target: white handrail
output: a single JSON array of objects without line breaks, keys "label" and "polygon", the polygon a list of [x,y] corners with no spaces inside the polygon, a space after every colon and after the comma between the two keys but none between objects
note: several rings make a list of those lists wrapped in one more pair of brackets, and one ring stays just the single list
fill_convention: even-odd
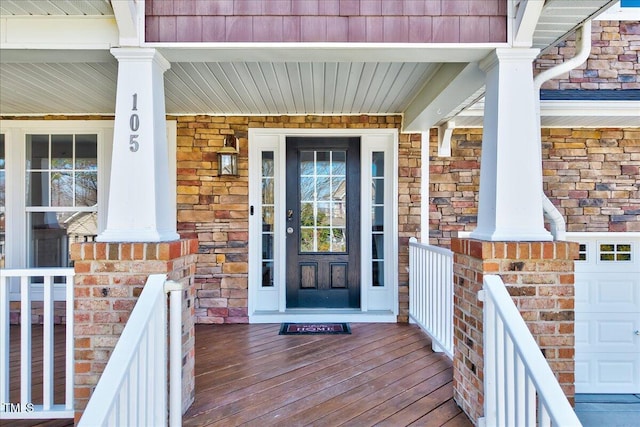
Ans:
[{"label": "white handrail", "polygon": [[410,320],[416,323],[431,337],[434,351],[444,352],[453,359],[453,254],[449,249],[418,243],[415,238],[411,238],[409,244],[409,312]]},{"label": "white handrail", "polygon": [[[172,426],[181,426],[181,319],[182,287],[179,283],[166,281],[166,275],[156,274],[149,277],[99,381],[77,426],[138,425],[167,425],[169,419]],[[170,295],[171,314],[170,345],[170,404],[171,414],[168,420],[167,395],[167,291]]]},{"label": "white handrail", "polygon": [[483,291],[480,291],[479,299],[484,302],[483,314],[484,330],[484,418],[478,423],[487,426],[563,426],[577,427],[581,424],[552,371],[515,305],[500,277],[495,275],[486,275],[483,279]]},{"label": "white handrail", "polygon": [[[2,336],[0,343],[0,400],[5,406],[0,413],[0,419],[35,419],[74,418],[74,412],[74,291],[73,284],[75,272],[73,268],[35,268],[31,269],[0,269],[0,332]],[[65,404],[54,404],[54,358],[55,354],[54,337],[54,300],[53,296],[54,280],[57,276],[64,279],[66,305],[65,324],[66,331],[65,342]],[[34,286],[43,286],[43,398],[41,404],[36,404],[32,398],[32,336],[31,332],[32,290]],[[20,402],[12,402],[10,398],[10,332],[10,307],[9,288],[12,278],[19,279],[20,285]],[[42,278],[42,283],[32,283],[33,277]]]}]

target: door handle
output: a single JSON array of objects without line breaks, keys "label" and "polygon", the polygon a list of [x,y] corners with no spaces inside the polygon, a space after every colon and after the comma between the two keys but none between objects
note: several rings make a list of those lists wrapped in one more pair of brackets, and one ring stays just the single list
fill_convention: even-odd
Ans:
[{"label": "door handle", "polygon": [[640,330],[635,330],[634,333],[636,336],[640,336]]},{"label": "door handle", "polygon": [[292,221],[294,213],[293,209],[288,209],[287,212],[287,219],[288,221]]}]

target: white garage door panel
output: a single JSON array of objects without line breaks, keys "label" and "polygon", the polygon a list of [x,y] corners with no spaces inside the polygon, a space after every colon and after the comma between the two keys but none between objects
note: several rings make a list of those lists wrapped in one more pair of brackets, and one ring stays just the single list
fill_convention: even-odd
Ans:
[{"label": "white garage door panel", "polygon": [[581,357],[576,351],[576,393],[636,393],[640,388],[640,354],[629,353],[621,354],[593,353],[588,354],[587,357]]},{"label": "white garage door panel", "polygon": [[640,277],[632,277],[635,275],[628,273],[611,273],[593,273],[585,274],[586,278],[576,279],[575,298],[575,308],[577,312],[637,312],[640,306]]},{"label": "white garage door panel", "polygon": [[640,393],[640,331],[640,306],[640,233],[568,233],[568,240],[580,242],[580,260],[575,263],[575,366],[576,393]]},{"label": "white garage door panel", "polygon": [[576,352],[593,352],[597,353],[628,352],[640,352],[640,337],[634,334],[640,327],[640,313],[576,313],[575,341],[576,347]]}]

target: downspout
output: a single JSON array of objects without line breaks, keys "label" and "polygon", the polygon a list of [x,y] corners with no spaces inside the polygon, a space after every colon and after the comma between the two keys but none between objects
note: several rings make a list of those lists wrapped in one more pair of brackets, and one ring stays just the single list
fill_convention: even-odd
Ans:
[{"label": "downspout", "polygon": [[[536,92],[537,111],[538,129],[541,129],[540,98],[540,88],[546,81],[550,80],[579,66],[587,60],[591,52],[591,21],[587,21],[576,31],[576,41],[577,51],[574,57],[563,63],[549,69],[537,75],[534,79],[534,89]],[[563,241],[566,240],[566,223],[564,218],[560,212],[545,194],[543,190],[543,207],[544,215],[549,219],[551,227],[551,232],[555,240]],[[541,146],[541,136],[539,131],[537,134],[537,143]]]}]

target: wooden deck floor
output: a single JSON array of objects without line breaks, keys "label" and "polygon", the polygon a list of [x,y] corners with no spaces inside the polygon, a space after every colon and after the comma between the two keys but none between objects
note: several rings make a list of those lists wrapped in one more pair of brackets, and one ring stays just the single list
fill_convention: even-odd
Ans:
[{"label": "wooden deck floor", "polygon": [[[55,325],[54,332],[55,351],[54,356],[54,403],[63,405],[65,396],[65,326]],[[39,325],[32,325],[32,400],[33,404],[42,404],[42,395],[43,347],[43,327]],[[20,327],[12,325],[10,329],[10,402],[20,402]],[[73,419],[43,420],[0,420],[0,426],[23,427],[45,427],[58,427],[73,426]]]},{"label": "wooden deck floor", "polygon": [[433,353],[425,335],[416,326],[389,324],[351,324],[352,335],[278,336],[279,325],[198,325],[196,329],[196,400],[183,419],[184,426],[296,426],[303,425],[326,426],[365,426],[376,425],[399,426],[472,426],[471,422],[452,399],[452,363],[443,355]]},{"label": "wooden deck floor", "polygon": [[[197,325],[196,330],[196,400],[183,418],[183,426],[298,426],[307,425],[327,427],[344,426],[469,426],[473,425],[452,399],[452,364],[444,355],[432,353],[428,339],[416,326],[397,324],[351,324],[352,335],[281,336],[278,324],[265,325]],[[72,425],[72,420],[52,420],[28,421],[0,420],[0,426],[39,426],[56,427]],[[34,367],[41,370],[41,329],[34,327]],[[56,401],[62,400],[64,391],[62,370],[57,370]],[[11,369],[12,398],[18,392],[18,370]],[[62,328],[55,328],[58,348],[64,351],[64,334]],[[19,328],[11,327],[12,349],[18,344]],[[56,351],[56,366],[62,366],[63,354]],[[20,356],[12,350],[12,364],[16,368]],[[34,386],[34,399],[41,392]]]}]

